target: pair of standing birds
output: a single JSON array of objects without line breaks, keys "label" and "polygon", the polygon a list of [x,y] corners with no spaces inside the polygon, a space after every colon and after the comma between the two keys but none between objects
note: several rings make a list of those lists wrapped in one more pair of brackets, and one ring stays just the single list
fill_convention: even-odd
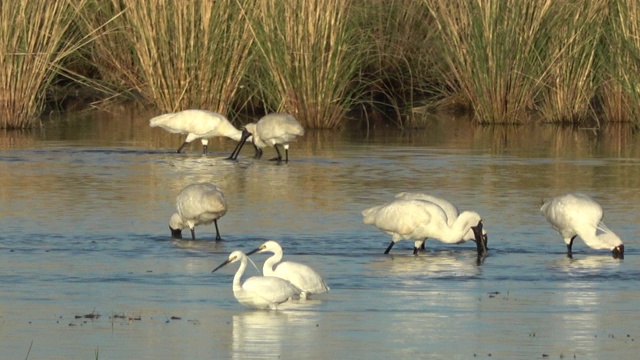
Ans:
[{"label": "pair of standing birds", "polygon": [[[246,254],[238,250],[232,252],[226,261],[221,264],[211,272],[214,272],[228,264],[240,261],[240,265],[233,279],[232,287],[234,295],[238,302],[248,307],[259,309],[277,309],[277,305],[297,297],[305,299],[312,294],[327,293],[330,289],[321,276],[309,266],[291,261],[282,261],[283,251],[280,245],[276,241],[270,240]],[[242,277],[247,266],[249,254],[270,252],[274,254],[263,263],[263,276],[253,276],[241,282]]]},{"label": "pair of standing birds", "polygon": [[[392,236],[392,240],[384,253],[387,254],[396,242],[402,240],[414,240],[414,254],[417,254],[420,248],[424,248],[424,243],[427,238],[434,238],[446,243],[463,243],[469,240],[476,241],[478,256],[484,255],[487,251],[487,235],[480,215],[473,211],[460,212],[456,206],[445,200],[430,195],[418,193],[400,193],[396,195],[396,200],[389,203],[364,210],[362,214],[364,223],[374,225]],[[573,241],[577,236],[581,237],[588,246],[594,249],[607,249],[611,251],[614,258],[624,258],[624,245],[620,238],[602,222],[604,214],[601,206],[589,196],[579,193],[569,193],[552,199],[542,205],[540,211],[556,231],[560,233],[566,243],[568,256],[571,257]]]},{"label": "pair of standing birds", "polygon": [[298,121],[290,114],[278,113],[267,114],[256,123],[247,124],[240,130],[233,126],[226,117],[218,113],[204,110],[191,109],[162,115],[150,119],[150,127],[160,127],[169,132],[188,135],[182,145],[177,150],[178,154],[186,145],[199,138],[203,146],[203,153],[206,154],[209,138],[221,136],[236,140],[238,144],[228,159],[235,160],[247,140],[253,143],[255,150],[255,158],[260,158],[263,153],[263,148],[270,146],[276,150],[277,156],[271,160],[283,161],[283,158],[278,146],[284,147],[285,153],[284,161],[288,163],[288,154],[289,144],[295,140],[297,136],[304,136],[304,129]]}]

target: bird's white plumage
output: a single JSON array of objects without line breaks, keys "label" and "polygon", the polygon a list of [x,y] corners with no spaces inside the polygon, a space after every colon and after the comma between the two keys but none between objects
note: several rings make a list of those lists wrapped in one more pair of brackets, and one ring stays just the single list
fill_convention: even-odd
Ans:
[{"label": "bird's white plumage", "polygon": [[419,248],[425,238],[433,238],[445,243],[458,243],[463,242],[463,238],[470,229],[475,229],[476,242],[482,244],[481,234],[482,226],[481,218],[476,212],[470,211],[461,212],[452,225],[448,225],[446,213],[441,207],[431,202],[420,200],[405,200],[399,199],[384,205],[376,206],[362,211],[363,223],[373,225],[392,236],[392,242],[385,252],[386,254],[396,242],[402,240],[414,240],[414,253]]},{"label": "bird's white plumage", "polygon": [[275,276],[287,280],[302,291],[301,296],[305,298],[312,294],[327,293],[330,289],[326,284],[323,278],[313,269],[305,264],[289,261],[282,261],[283,255],[282,247],[276,241],[270,240],[263,243],[260,247],[249,253],[260,252],[270,252],[274,254],[265,261],[263,267],[263,275],[268,276]]},{"label": "bird's white plumage", "polygon": [[606,249],[614,251],[618,248],[623,245],[622,240],[603,223],[604,212],[601,206],[597,202],[587,195],[579,193],[569,193],[551,199],[543,204],[540,210],[542,214],[552,226],[563,238],[570,254],[573,239],[577,234],[590,248],[597,249]]},{"label": "bird's white plumage", "polygon": [[180,229],[189,228],[192,233],[192,237],[195,241],[195,236],[194,227],[198,225],[206,225],[215,222],[217,236],[216,239],[220,240],[219,229],[218,231],[217,220],[227,213],[227,205],[222,191],[217,187],[210,183],[195,183],[186,186],[181,190],[176,199],[176,203],[177,213],[173,214],[170,220],[169,226],[172,231]]},{"label": "bird's white plumage", "polygon": [[297,136],[303,136],[305,131],[301,124],[291,114],[277,113],[272,113],[264,116],[256,123],[245,124],[245,129],[252,134],[251,139],[257,150],[256,157],[261,157],[262,149],[268,146],[274,147],[278,154],[278,160],[282,160],[280,153],[277,147],[279,145],[283,146],[286,152],[286,160],[288,160],[288,149],[291,142],[295,141]]},{"label": "bird's white plumage", "polygon": [[[459,215],[460,212],[457,206],[447,200],[431,195],[423,193],[401,192],[395,195],[395,199],[414,200],[422,200],[431,202],[441,207],[445,213],[447,217],[447,225],[452,226],[455,220]],[[470,229],[463,237],[463,242],[470,241],[468,240],[475,241],[475,236],[472,230]],[[483,237],[487,238],[486,237],[487,233],[483,225]]]},{"label": "bird's white plumage", "polygon": [[169,132],[179,134],[186,134],[187,136],[184,142],[177,152],[179,152],[187,144],[199,138],[203,145],[203,152],[206,152],[206,147],[208,143],[208,139],[217,136],[223,136],[239,142],[242,138],[242,131],[234,127],[224,115],[215,112],[203,110],[191,109],[178,112],[160,115],[155,117],[150,120],[150,127],[160,127]]},{"label": "bird's white plumage", "polygon": [[241,251],[236,250],[229,255],[228,260],[223,263],[212,271],[215,271],[228,264],[239,260],[241,263],[233,279],[233,293],[238,302],[248,307],[259,309],[277,309],[278,305],[298,296],[301,291],[289,282],[281,278],[270,276],[254,276],[247,279],[241,284],[241,279],[247,266],[248,259],[246,255]]}]

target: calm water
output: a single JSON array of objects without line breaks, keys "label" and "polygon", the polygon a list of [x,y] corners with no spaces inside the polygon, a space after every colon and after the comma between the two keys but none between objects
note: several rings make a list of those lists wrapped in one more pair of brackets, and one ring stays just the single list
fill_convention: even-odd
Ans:
[{"label": "calm water", "polygon": [[[193,144],[185,155],[173,153],[183,139],[146,126],[152,114],[125,109],[111,114],[91,114],[48,122],[42,131],[0,134],[0,359],[24,359],[30,350],[29,359],[93,359],[98,351],[100,359],[351,358],[498,358],[636,358],[640,347],[640,253],[636,239],[640,224],[640,137],[622,126],[600,132],[552,127],[486,128],[437,120],[426,129],[403,131],[376,128],[366,132],[310,132],[292,147],[288,166],[251,158],[252,148],[247,146],[236,163],[223,160],[235,146],[230,140],[211,140],[209,156],[202,156],[200,144]],[[428,240],[428,252],[412,257],[412,242],[399,242],[388,255],[382,255],[391,237],[362,222],[360,210],[389,201],[399,191],[422,191],[446,197],[462,208],[479,211],[489,234],[490,255],[478,266],[474,244],[446,245]],[[251,250],[266,239],[277,239],[285,249],[285,258],[309,264],[324,275],[332,291],[316,299],[283,305],[279,311],[254,311],[239,305],[230,290],[236,264],[210,274],[235,249]],[[574,260],[564,257],[565,245],[538,212],[542,199],[576,189],[591,194],[604,205],[606,224],[625,240],[625,260],[614,260],[607,251],[593,251],[576,239]],[[212,181],[224,191],[230,210],[219,222],[223,242],[214,243],[215,227],[206,225],[195,230],[201,241],[171,240],[168,225],[176,194],[185,184]],[[260,254],[252,257],[259,265],[267,256]],[[82,318],[91,313],[101,317]]]}]

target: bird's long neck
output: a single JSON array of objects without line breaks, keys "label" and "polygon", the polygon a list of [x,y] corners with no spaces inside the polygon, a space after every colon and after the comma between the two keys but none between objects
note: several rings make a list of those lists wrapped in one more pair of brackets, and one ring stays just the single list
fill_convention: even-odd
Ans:
[{"label": "bird's long neck", "polygon": [[478,225],[473,223],[467,213],[464,212],[458,216],[450,227],[448,226],[448,230],[440,241],[447,243],[456,243],[460,242],[471,228],[473,226]]},{"label": "bird's long neck", "polygon": [[[610,230],[601,222],[598,226],[598,228],[581,229],[576,232],[590,248],[597,249],[606,249],[610,250],[622,244],[622,242],[618,236]],[[601,230],[600,234],[598,234],[598,230]]]},{"label": "bird's long neck", "polygon": [[247,258],[242,256],[240,265],[233,279],[233,289],[234,293],[238,291],[242,290],[241,282],[241,278],[247,266]]},{"label": "bird's long neck", "polygon": [[281,262],[283,255],[282,251],[276,251],[273,255],[266,260],[263,266],[263,275],[266,276],[272,276],[274,272],[274,269],[275,265]]},{"label": "bird's long neck", "polygon": [[225,136],[237,142],[241,140],[242,138],[242,131],[234,127],[231,127],[231,128],[227,130]]}]

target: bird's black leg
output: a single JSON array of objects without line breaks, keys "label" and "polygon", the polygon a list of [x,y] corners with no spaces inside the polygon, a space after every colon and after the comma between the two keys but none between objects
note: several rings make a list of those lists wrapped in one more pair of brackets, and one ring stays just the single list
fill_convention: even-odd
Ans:
[{"label": "bird's black leg", "polygon": [[270,161],[278,161],[278,162],[282,161],[282,157],[280,152],[278,148],[278,144],[275,144],[274,147],[277,153],[277,157],[270,159]]},{"label": "bird's black leg", "polygon": [[190,144],[189,143],[185,141],[177,150],[176,153],[180,153],[186,145]]},{"label": "bird's black leg", "polygon": [[415,247],[414,245],[413,251],[413,255],[417,255],[419,253],[420,249],[419,247]]},{"label": "bird's black leg", "polygon": [[426,250],[426,238],[425,238],[420,247],[420,250]]},{"label": "bird's black leg", "polygon": [[285,162],[288,163],[288,148],[285,147]]},{"label": "bird's black leg", "polygon": [[206,156],[207,152],[207,145],[203,145],[203,154],[205,154]]},{"label": "bird's black leg", "polygon": [[384,254],[388,254],[394,245],[395,243],[396,242],[392,241],[391,242],[387,248],[386,249],[384,253]]},{"label": "bird's black leg", "polygon": [[214,220],[214,224],[216,229],[216,239],[214,240],[219,241],[221,240],[221,238],[217,222],[217,220]]},{"label": "bird's black leg", "polygon": [[255,152],[254,158],[256,159],[260,159],[263,153],[263,151],[262,149],[258,147],[254,144]]},{"label": "bird's black leg", "polygon": [[192,236],[192,240],[196,240],[195,233],[195,232],[194,228],[190,228],[190,229]]},{"label": "bird's black leg", "polygon": [[236,160],[238,155],[240,151],[244,145],[248,137],[251,136],[251,132],[250,134],[246,129],[243,129],[241,138],[236,147],[233,151],[231,155],[226,159],[229,160]]}]

